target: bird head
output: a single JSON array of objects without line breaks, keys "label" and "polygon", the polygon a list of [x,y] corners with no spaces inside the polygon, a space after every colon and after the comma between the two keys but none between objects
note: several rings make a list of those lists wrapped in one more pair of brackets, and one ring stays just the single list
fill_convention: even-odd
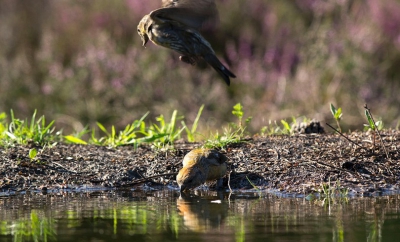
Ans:
[{"label": "bird head", "polygon": [[149,28],[151,25],[151,20],[149,16],[150,15],[145,15],[139,23],[137,27],[137,29],[138,33],[141,38],[142,42],[142,46],[145,46],[149,40],[148,32]]},{"label": "bird head", "polygon": [[196,188],[197,187],[201,185],[202,183],[203,182],[199,181],[199,177],[197,176],[193,177],[190,177],[178,183],[180,190],[181,193],[190,189]]},{"label": "bird head", "polygon": [[203,167],[193,166],[186,166],[188,167],[183,167],[179,172],[176,179],[179,186],[181,192],[197,187],[204,183],[206,179],[206,172],[205,172]]},{"label": "bird head", "polygon": [[184,193],[182,192],[187,191],[187,187],[183,184],[181,185],[180,186],[180,193]]}]

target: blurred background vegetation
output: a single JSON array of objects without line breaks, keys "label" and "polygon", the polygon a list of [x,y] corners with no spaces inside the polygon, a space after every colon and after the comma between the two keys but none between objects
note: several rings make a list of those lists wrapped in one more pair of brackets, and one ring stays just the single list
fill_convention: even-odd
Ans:
[{"label": "blurred background vegetation", "polygon": [[56,127],[66,133],[82,130],[87,124],[94,128],[96,120],[107,127],[114,125],[120,129],[150,111],[149,120],[161,114],[167,117],[175,110],[184,115],[187,123],[193,122],[201,105],[206,104],[201,118],[199,130],[220,129],[222,124],[236,119],[231,113],[233,105],[239,102],[243,105],[247,116],[253,116],[250,129],[255,133],[270,120],[290,119],[294,117],[304,116],[335,124],[329,109],[329,102],[343,109],[342,127],[361,130],[365,122],[363,104],[367,103],[376,117],[381,117],[387,127],[394,127],[400,122],[400,0],[217,0],[220,16],[220,24],[216,30],[209,30],[205,34],[220,58],[237,76],[228,88],[213,69],[203,63],[193,66],[180,62],[177,53],[149,43],[146,49],[142,45],[136,29],[139,21],[144,15],[160,6],[160,0],[34,0],[0,0],[0,111],[7,112],[12,108],[17,118],[29,118],[36,108],[39,115],[45,115],[48,120],[55,120]]}]

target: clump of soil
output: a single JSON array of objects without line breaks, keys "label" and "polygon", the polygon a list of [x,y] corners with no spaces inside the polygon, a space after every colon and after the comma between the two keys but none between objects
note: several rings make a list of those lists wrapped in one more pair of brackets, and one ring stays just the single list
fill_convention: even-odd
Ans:
[{"label": "clump of soil", "polygon": [[[358,194],[369,195],[398,190],[400,182],[400,131],[386,131],[381,133],[387,152],[387,156],[377,136],[374,144],[374,134],[366,132],[356,132],[346,135],[353,143],[338,135],[326,134],[298,134],[290,136],[273,136],[264,138],[256,137],[235,145],[230,146],[224,151],[229,159],[229,172],[224,180],[224,185],[233,189],[251,189],[255,186],[261,189],[272,189],[283,192],[307,194],[321,189],[321,185],[329,182]],[[85,186],[126,188],[170,186],[177,187],[175,179],[177,173],[182,166],[181,162],[185,154],[202,144],[178,143],[175,151],[157,151],[145,146],[137,148],[127,147],[111,148],[89,145],[58,144],[52,147],[37,147],[38,154],[33,161],[29,157],[29,150],[33,147],[17,145],[9,148],[0,148],[0,192],[73,188]]]}]

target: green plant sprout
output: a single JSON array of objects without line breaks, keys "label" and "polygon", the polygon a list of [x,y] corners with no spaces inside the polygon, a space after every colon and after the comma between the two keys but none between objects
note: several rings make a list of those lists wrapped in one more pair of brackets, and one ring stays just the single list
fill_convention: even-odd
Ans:
[{"label": "green plant sprout", "polygon": [[342,132],[340,124],[340,121],[342,117],[342,109],[340,108],[336,109],[336,108],[331,102],[330,107],[330,109],[333,116],[336,121],[339,131],[340,132]]},{"label": "green plant sprout", "polygon": [[[30,124],[27,120],[22,120],[15,118],[13,110],[10,111],[11,120],[10,124],[6,125],[2,124],[1,129],[7,128],[3,132],[2,138],[6,138],[3,140],[3,144],[5,143],[10,145],[14,143],[21,144],[27,144],[28,142],[32,142],[37,145],[43,145],[48,144],[57,140],[61,140],[62,138],[61,131],[58,131],[54,136],[53,133],[55,128],[53,126],[54,120],[47,124],[44,116],[42,116],[36,121],[36,115],[37,111],[35,110],[31,118]],[[2,115],[3,119],[5,119],[4,112]]]},{"label": "green plant sprout", "polygon": [[374,121],[369,110],[367,109],[365,109],[365,115],[367,119],[368,123],[369,124],[364,124],[364,130],[370,130],[374,131],[379,130],[379,131],[383,129],[384,127],[383,121],[379,120],[375,122]]},{"label": "green plant sprout", "polygon": [[243,107],[240,103],[236,103],[238,104],[234,105],[232,113],[234,115],[239,119],[239,127],[243,126],[242,125],[242,119],[244,114]]},{"label": "green plant sprout", "polygon": [[89,143],[82,139],[82,135],[83,136],[90,133],[91,132],[87,125],[81,131],[77,132],[74,134],[64,136],[64,139],[66,143],[79,144],[86,145]]},{"label": "green plant sprout", "polygon": [[[97,139],[95,134],[95,130],[93,128],[90,141],[94,144],[99,145],[106,145],[111,147],[115,147],[119,146],[132,144],[136,146],[141,143],[142,139],[138,138],[138,134],[143,134],[145,125],[144,120],[150,112],[145,113],[139,120],[135,120],[132,124],[127,125],[124,130],[120,131],[117,135],[117,133],[114,126],[111,127],[111,132],[108,132],[107,130],[101,123],[97,122],[97,125],[99,128],[106,136]],[[78,138],[74,137],[75,138],[68,137],[69,142],[75,142],[83,144],[86,142]]]},{"label": "green plant sprout", "polygon": [[41,163],[41,160],[38,159],[38,155],[42,153],[47,147],[48,147],[50,146],[44,145],[39,151],[37,148],[33,148],[29,149],[29,151],[28,156],[31,162],[34,162]]},{"label": "green plant sprout", "polygon": [[[195,141],[194,136],[196,132],[201,114],[204,108],[203,104],[199,110],[191,129],[190,130],[183,120],[184,116],[178,116],[177,110],[174,110],[168,123],[162,115],[158,116],[155,123],[146,124],[145,119],[148,115],[149,111],[138,120],[136,120],[131,124],[126,126],[124,130],[117,132],[114,126],[111,127],[111,130],[107,130],[101,123],[97,122],[97,126],[99,130],[106,135],[97,139],[96,130],[92,128],[90,140],[87,142],[80,137],[90,132],[86,128],[82,131],[75,134],[64,136],[65,142],[76,144],[86,144],[91,143],[97,145],[105,145],[111,147],[116,147],[124,145],[133,145],[136,147],[143,143],[151,143],[151,145],[157,148],[172,148],[175,141],[181,138],[181,134],[185,129],[189,143]],[[177,122],[182,119],[180,128],[178,127]]]},{"label": "green plant sprout", "polygon": [[[263,137],[265,137],[269,135],[275,135],[290,134],[290,131],[291,129],[288,123],[284,120],[282,120],[280,121],[283,126],[283,127],[278,124],[276,120],[272,121],[273,120],[269,120],[268,125],[264,126],[260,129],[260,135]],[[285,124],[287,124],[286,128],[285,125]]]},{"label": "green plant sprout", "polygon": [[226,148],[229,144],[238,143],[242,141],[245,135],[245,131],[248,125],[251,121],[253,117],[249,117],[245,119],[245,123],[242,122],[244,114],[243,107],[239,102],[233,108],[232,114],[238,118],[238,122],[237,124],[233,122],[229,123],[228,127],[224,128],[223,135],[220,135],[217,130],[216,134],[211,134],[211,138],[207,139],[204,146],[208,148],[215,148],[217,147],[222,149]]},{"label": "green plant sprout", "polygon": [[321,187],[323,197],[327,198],[328,199],[332,199],[336,197],[342,198],[346,198],[348,195],[348,188],[341,188],[340,183],[339,181],[336,181],[334,185],[331,185],[331,182],[329,177],[328,179],[328,183],[321,183],[320,187]]},{"label": "green plant sprout", "polygon": [[[148,112],[139,119],[126,126],[123,130],[118,131],[114,125],[109,129],[99,122],[97,122],[97,128],[88,129],[87,126],[81,131],[68,135],[62,137],[62,131],[55,132],[54,121],[47,123],[44,116],[36,118],[37,112],[35,111],[29,121],[17,119],[14,115],[13,110],[10,111],[10,123],[7,122],[7,116],[5,112],[0,113],[0,146],[11,146],[15,144],[33,144],[38,146],[51,145],[61,141],[68,143],[85,145],[90,144],[100,145],[112,147],[116,147],[124,145],[133,145],[137,147],[141,144],[148,144],[156,148],[173,148],[175,142],[186,134],[186,140],[189,142],[196,142],[199,135],[196,132],[199,126],[201,116],[204,109],[204,104],[199,109],[196,118],[191,126],[187,125],[184,120],[184,116],[178,115],[178,111],[173,111],[170,119],[167,121],[163,115],[158,116],[155,123],[145,122]],[[245,111],[240,102],[232,107],[232,113],[236,118],[236,122],[231,122],[220,130],[210,133],[209,138],[205,140],[204,146],[211,148],[218,147],[223,149],[232,144],[242,142],[248,133],[247,128],[252,120],[252,117],[245,118]],[[290,134],[295,128],[297,124],[297,120],[293,117],[293,121],[289,122],[285,120],[275,121],[269,121],[268,125],[261,128],[260,133],[262,136],[269,135],[283,135]],[[374,131],[374,135],[384,128],[382,120],[375,122],[368,108],[365,111],[368,123],[365,128]],[[341,109],[336,109],[331,103],[331,110],[340,129],[339,122],[342,116]],[[95,134],[99,129],[100,135]],[[308,120],[304,118],[304,123]],[[375,145],[375,135],[374,137],[374,147]],[[85,134],[88,138],[84,139]]]},{"label": "green plant sprout", "polygon": [[29,157],[31,160],[31,161],[35,159],[37,155],[37,149],[35,148],[33,148],[29,150]]},{"label": "green plant sprout", "polygon": [[6,134],[6,130],[8,129],[8,125],[6,121],[7,116],[5,112],[1,112],[3,113],[0,113],[0,145],[2,146],[6,145],[8,136]]},{"label": "green plant sprout", "polygon": [[368,125],[368,128],[374,131],[373,136],[373,146],[375,151],[375,133],[377,133],[381,142],[383,148],[387,158],[389,158],[389,155],[387,151],[379,131],[382,129],[383,129],[383,123],[384,122],[380,121],[375,122],[375,121],[370,110],[370,107],[369,109],[366,103],[364,106],[365,112],[368,122],[367,127]]},{"label": "green plant sprout", "polygon": [[281,120],[281,125],[282,123],[283,127],[282,133],[285,134],[290,134],[292,130],[291,125],[290,127],[289,123],[284,120]]},{"label": "green plant sprout", "polygon": [[169,123],[165,121],[163,114],[156,118],[159,124],[158,125],[154,123],[150,125],[149,129],[143,132],[145,136],[146,141],[152,142],[156,148],[163,148],[166,146],[173,145],[174,142],[179,139],[181,134],[185,127],[177,128],[176,123],[178,119],[183,119],[183,117],[177,117],[177,110],[174,110]]},{"label": "green plant sprout", "polygon": [[67,142],[67,143],[76,144],[80,144],[87,145],[88,143],[80,138],[78,137],[73,136],[75,135],[66,135],[68,136],[64,136],[64,137]]},{"label": "green plant sprout", "polygon": [[252,182],[251,181],[248,177],[247,175],[246,178],[247,180],[253,188],[254,189],[258,192],[260,197],[261,197],[261,189],[259,188]]},{"label": "green plant sprout", "polygon": [[265,137],[269,135],[275,135],[281,133],[281,127],[277,124],[276,120],[273,121],[271,120],[270,119],[268,125],[264,126],[260,129],[260,135],[263,137]]},{"label": "green plant sprout", "polygon": [[189,129],[187,125],[186,125],[184,121],[181,121],[182,126],[185,127],[186,135],[187,133],[187,138],[188,142],[195,142],[195,140],[194,136],[196,132],[198,125],[199,120],[201,115],[204,108],[204,103],[200,108],[195,119],[191,129]]}]

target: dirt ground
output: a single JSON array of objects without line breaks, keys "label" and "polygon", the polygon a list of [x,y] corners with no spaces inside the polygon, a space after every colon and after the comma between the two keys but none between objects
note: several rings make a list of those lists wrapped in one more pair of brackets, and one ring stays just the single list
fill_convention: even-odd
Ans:
[{"label": "dirt ground", "polygon": [[[243,190],[254,189],[253,184],[260,189],[288,194],[307,194],[321,190],[321,185],[328,183],[349,189],[350,194],[367,196],[398,192],[400,181],[400,131],[388,130],[380,133],[386,149],[386,153],[378,136],[374,144],[374,133],[356,132],[346,135],[352,142],[337,134],[301,134],[286,136],[255,137],[238,144],[230,146],[223,151],[229,159],[229,171],[224,179],[224,185],[228,190],[228,182],[232,189]],[[128,147],[111,148],[89,145],[58,144],[52,147],[36,147],[39,153],[33,161],[29,157],[29,151],[33,146],[19,146],[0,149],[0,192],[7,194],[23,191],[56,191],[60,189],[76,189],[84,187],[95,188],[151,189],[170,188],[178,188],[175,179],[176,174],[182,166],[181,162],[185,154],[202,144],[184,143],[177,143],[175,151],[157,151],[145,146],[137,148]],[[214,184],[208,184],[211,190]]]}]

